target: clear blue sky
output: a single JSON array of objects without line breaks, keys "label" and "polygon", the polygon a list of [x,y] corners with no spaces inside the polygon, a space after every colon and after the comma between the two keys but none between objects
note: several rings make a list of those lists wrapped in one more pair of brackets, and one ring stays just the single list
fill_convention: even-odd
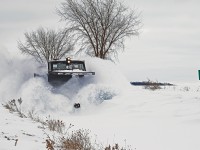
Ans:
[{"label": "clear blue sky", "polygon": [[[136,9],[141,12],[141,17],[143,25],[140,36],[131,38],[126,40],[125,52],[119,54],[119,63],[117,63],[128,79],[133,81],[138,80],[145,80],[148,78],[154,80],[170,82],[176,81],[185,82],[192,81],[199,82],[198,79],[197,70],[200,69],[200,8],[199,10],[200,0],[134,0],[124,0],[123,3],[132,9]],[[18,54],[17,46],[17,42],[19,39],[23,39],[24,32],[34,30],[41,26],[46,27],[59,28],[64,25],[59,22],[59,17],[55,12],[55,8],[58,7],[62,0],[0,0],[0,50],[7,49],[15,54]]]}]

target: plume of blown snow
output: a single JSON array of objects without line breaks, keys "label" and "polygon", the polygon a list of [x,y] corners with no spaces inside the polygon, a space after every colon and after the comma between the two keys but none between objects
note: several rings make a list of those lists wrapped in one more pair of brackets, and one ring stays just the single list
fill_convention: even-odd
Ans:
[{"label": "plume of blown snow", "polygon": [[69,104],[69,99],[65,96],[61,94],[57,94],[52,92],[52,86],[47,83],[44,78],[33,78],[24,83],[20,91],[20,95],[23,99],[24,100],[22,109],[27,112],[31,110],[33,110],[37,113],[44,114],[51,114],[57,112],[64,112],[67,110],[71,110],[71,108]]},{"label": "plume of blown snow", "polygon": [[104,60],[97,58],[93,58],[90,57],[86,58],[86,66],[88,71],[94,71],[95,73],[94,79],[93,82],[98,84],[111,85],[118,88],[124,88],[122,89],[129,87],[130,85],[129,83],[121,71],[119,67],[118,67],[112,62],[108,60]]},{"label": "plume of blown snow", "polygon": [[2,101],[3,101],[14,98],[18,93],[19,90],[23,84],[31,78],[33,77],[34,70],[35,71],[36,71],[38,66],[34,61],[29,59],[25,59],[13,57],[12,58],[10,53],[5,49],[1,49],[0,52],[0,58],[1,56],[0,62],[1,66],[0,75],[0,97]]},{"label": "plume of blown snow", "polygon": [[[87,57],[82,59],[85,59],[86,67],[87,71],[94,71],[96,75],[92,76],[85,76],[84,78],[80,78],[74,77],[67,82],[63,85],[59,87],[54,87],[50,85],[47,81],[46,76],[47,70],[48,69],[44,68],[46,72],[40,69],[40,65],[33,60],[24,58],[11,58],[7,51],[0,51],[0,61],[1,65],[0,76],[0,97],[2,102],[21,97],[23,101],[22,106],[23,110],[28,111],[35,109],[39,113],[45,114],[50,114],[56,112],[64,112],[64,113],[73,111],[73,104],[77,102],[81,103],[81,110],[86,110],[91,105],[98,105],[107,100],[111,100],[114,98],[130,86],[129,83],[123,75],[120,70],[116,65],[109,61],[96,58]],[[45,78],[34,78],[33,75],[35,73],[43,74]]]}]

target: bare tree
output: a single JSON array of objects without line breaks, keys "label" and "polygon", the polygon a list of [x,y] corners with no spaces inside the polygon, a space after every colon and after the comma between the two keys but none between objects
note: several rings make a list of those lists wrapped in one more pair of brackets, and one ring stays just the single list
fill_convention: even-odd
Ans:
[{"label": "bare tree", "polygon": [[24,33],[26,41],[23,45],[21,41],[18,42],[18,47],[21,52],[25,54],[33,56],[38,62],[43,63],[47,62],[50,60],[55,59],[59,59],[63,57],[67,53],[71,50],[73,49],[73,45],[70,39],[68,31],[61,31],[57,32],[53,30],[45,29],[41,27],[42,28],[39,28],[35,31],[30,33],[26,32],[25,35]]},{"label": "bare tree", "polygon": [[112,59],[113,57],[117,57],[119,50],[124,50],[124,41],[125,37],[128,37],[134,35],[138,35],[139,26],[140,24],[139,15],[136,14],[136,12],[127,8],[122,4],[117,2],[117,0],[66,0],[61,5],[60,9],[58,9],[58,14],[63,20],[67,22],[67,28],[71,28],[70,29],[75,37],[80,41],[82,45],[79,51],[86,51],[89,55],[97,57],[104,59]]}]

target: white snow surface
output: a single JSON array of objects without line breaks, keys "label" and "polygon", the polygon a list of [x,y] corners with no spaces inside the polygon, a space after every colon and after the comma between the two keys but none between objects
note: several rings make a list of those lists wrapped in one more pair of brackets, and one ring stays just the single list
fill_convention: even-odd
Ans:
[{"label": "white snow surface", "polygon": [[[32,77],[34,72],[40,72],[39,65],[30,59],[8,58],[7,54],[0,52],[1,59],[0,60],[1,67],[0,74],[0,102],[4,104],[12,99],[22,98],[22,109],[25,114],[34,109],[38,116],[43,117],[51,116],[53,118],[62,120],[67,124],[74,124],[73,130],[82,128],[91,130],[91,134],[99,140],[103,145],[118,143],[122,146],[127,147],[131,145],[132,149],[141,150],[200,150],[200,90],[200,85],[191,83],[179,84],[172,87],[166,87],[160,90],[153,91],[147,90],[141,87],[137,87],[131,86],[122,73],[111,61],[105,61],[95,58],[85,58],[87,71],[94,71],[96,76],[87,76],[81,79],[77,78],[73,78],[68,82],[60,87],[54,87],[49,84],[46,79],[41,77],[36,78]],[[14,113],[12,114],[0,104],[0,150],[36,150],[45,149],[45,139],[47,138],[42,129],[38,128],[39,124],[27,118],[20,118]],[[77,110],[73,109],[73,104],[77,102],[81,104],[81,108]],[[19,140],[15,147],[15,139]],[[8,137],[13,140],[5,138]]]}]

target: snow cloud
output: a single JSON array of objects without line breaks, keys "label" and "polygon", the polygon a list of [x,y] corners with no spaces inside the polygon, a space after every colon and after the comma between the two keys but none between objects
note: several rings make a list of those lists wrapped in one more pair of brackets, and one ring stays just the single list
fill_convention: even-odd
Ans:
[{"label": "snow cloud", "polygon": [[[40,113],[45,114],[50,114],[55,112],[66,113],[73,113],[73,104],[76,102],[81,103],[81,107],[83,111],[88,111],[88,107],[102,103],[105,100],[110,100],[117,96],[121,94],[123,90],[129,88],[131,86],[124,76],[118,69],[116,65],[109,61],[104,61],[100,59],[94,58],[85,58],[86,62],[86,66],[88,71],[93,71],[97,74],[94,76],[86,76],[80,79],[78,77],[74,77],[67,82],[63,85],[58,87],[54,87],[47,82],[47,67],[45,66],[43,67],[30,58],[23,58],[15,56],[11,57],[11,56],[7,50],[2,48],[0,52],[0,62],[1,66],[0,75],[0,102],[4,103],[10,100],[19,98],[21,97],[23,101],[22,106],[23,110],[27,112],[33,110]],[[34,72],[44,76],[34,78]]]}]

